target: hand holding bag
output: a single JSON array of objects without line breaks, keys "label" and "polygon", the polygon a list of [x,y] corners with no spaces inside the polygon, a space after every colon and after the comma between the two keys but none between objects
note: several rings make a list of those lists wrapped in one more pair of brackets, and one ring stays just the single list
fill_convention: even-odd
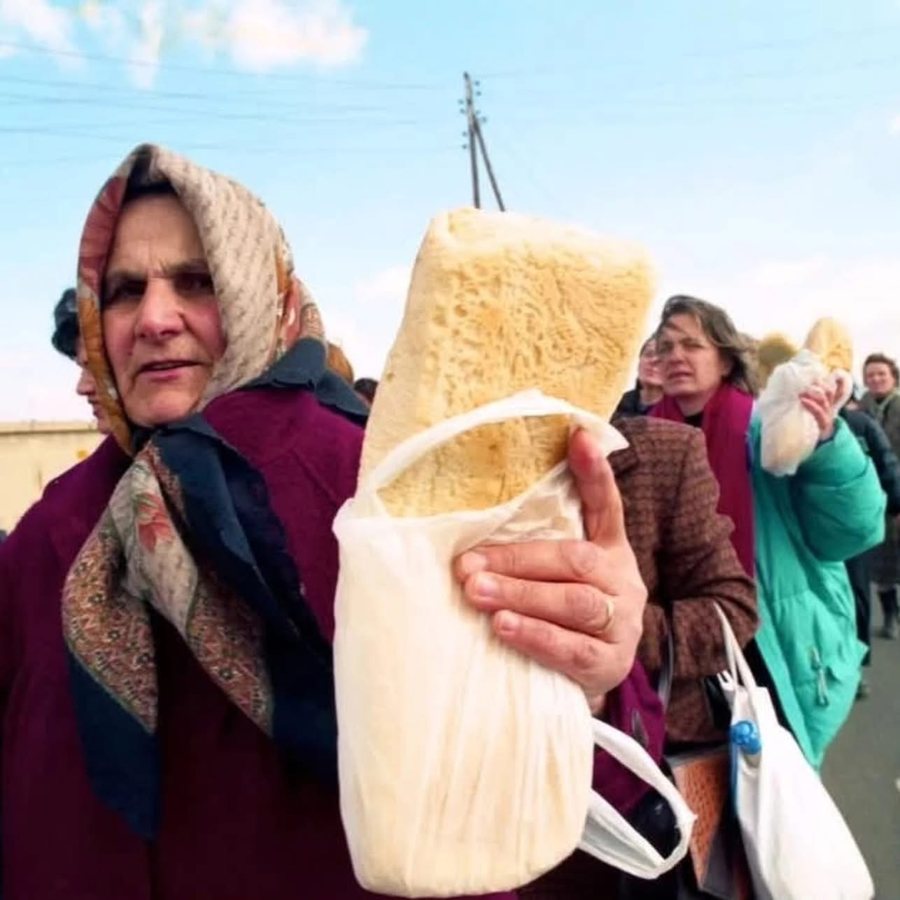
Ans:
[{"label": "hand holding bag", "polygon": [[[521,417],[563,415],[596,433],[605,453],[624,445],[621,436],[599,418],[535,391],[527,391],[442,422],[396,446],[359,486],[356,496],[341,509],[334,526],[340,545],[340,574],[336,600],[335,669],[339,731],[338,747],[341,812],[356,877],[368,890],[405,896],[445,896],[507,890],[531,881],[570,855],[577,846],[609,863],[649,879],[675,865],[686,852],[693,815],[638,742],[592,718],[581,687],[504,646],[492,634],[489,618],[466,604],[452,572],[452,559],[477,544],[583,537],[580,499],[565,461],[510,502],[484,510],[457,510],[427,517],[403,518],[389,515],[378,491],[433,448],[478,426]],[[595,741],[656,788],[673,807],[682,832],[678,846],[665,859],[601,797],[590,792]]]}]

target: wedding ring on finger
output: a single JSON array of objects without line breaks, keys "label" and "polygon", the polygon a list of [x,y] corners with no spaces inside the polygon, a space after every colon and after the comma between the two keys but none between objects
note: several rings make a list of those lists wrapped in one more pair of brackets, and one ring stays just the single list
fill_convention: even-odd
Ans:
[{"label": "wedding ring on finger", "polygon": [[596,636],[601,636],[610,629],[615,617],[615,602],[611,597],[607,596],[605,597],[606,609],[606,615],[603,624],[596,632]]}]

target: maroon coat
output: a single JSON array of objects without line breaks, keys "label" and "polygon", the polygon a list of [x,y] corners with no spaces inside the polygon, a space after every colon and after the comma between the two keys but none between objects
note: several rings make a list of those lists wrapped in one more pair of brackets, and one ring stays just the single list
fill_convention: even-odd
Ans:
[{"label": "maroon coat", "polygon": [[[52,483],[0,549],[0,715],[2,719],[2,769],[0,773],[3,900],[317,900],[348,900],[370,896],[355,883],[340,820],[336,792],[286,769],[275,745],[232,705],[202,671],[173,629],[164,625],[158,634],[159,726],[162,766],[162,818],[158,841],[145,843],[94,797],[89,784],[75,720],[61,626],[60,595],[66,573],[129,461],[109,439],[88,459]],[[273,391],[233,393],[210,404],[206,415],[221,435],[244,454],[264,475],[275,511],[282,520],[311,605],[324,635],[333,637],[333,603],[338,561],[331,523],[339,507],[354,492],[362,430],[318,405],[311,394]],[[662,734],[660,718],[640,668],[608,703],[612,724],[635,723],[649,735],[651,748],[658,753]],[[595,772],[611,798],[624,807],[633,802],[640,790],[600,753]]]}]

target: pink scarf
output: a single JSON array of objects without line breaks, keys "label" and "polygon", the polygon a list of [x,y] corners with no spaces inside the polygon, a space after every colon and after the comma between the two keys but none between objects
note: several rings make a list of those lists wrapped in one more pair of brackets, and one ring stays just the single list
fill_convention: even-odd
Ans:
[{"label": "pink scarf", "polygon": [[[723,384],[707,403],[703,411],[702,428],[706,439],[708,459],[719,484],[720,492],[718,511],[728,516],[734,522],[734,530],[731,536],[732,543],[741,562],[750,577],[754,577],[754,527],[752,490],[749,468],[748,433],[753,401],[750,395],[729,384]],[[667,396],[650,411],[650,416],[684,423],[685,418],[674,399]]]}]

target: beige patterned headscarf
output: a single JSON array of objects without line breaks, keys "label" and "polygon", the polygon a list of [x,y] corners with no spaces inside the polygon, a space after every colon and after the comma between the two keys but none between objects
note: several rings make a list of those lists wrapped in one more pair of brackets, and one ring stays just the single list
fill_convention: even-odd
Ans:
[{"label": "beige patterned headscarf", "polygon": [[278,223],[262,202],[240,184],[161,147],[148,144],[137,146],[103,187],[88,216],[81,240],[78,270],[78,313],[90,369],[100,387],[99,397],[113,426],[113,434],[126,452],[131,452],[130,429],[103,346],[101,303],[103,278],[123,199],[130,179],[146,184],[168,181],[194,220],[210,267],[227,343],[226,351],[215,367],[200,404],[201,410],[209,401],[261,375],[293,340],[277,343],[277,331],[282,321],[293,339],[303,336],[325,338],[319,314],[302,284],[294,277],[292,253]]}]

